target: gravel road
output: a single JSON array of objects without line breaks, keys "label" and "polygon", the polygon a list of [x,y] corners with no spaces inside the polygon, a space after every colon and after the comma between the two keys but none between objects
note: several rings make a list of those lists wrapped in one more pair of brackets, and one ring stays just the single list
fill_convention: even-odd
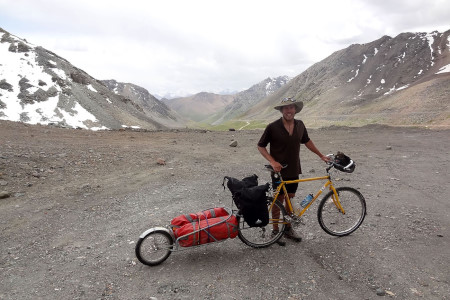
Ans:
[{"label": "gravel road", "polygon": [[[333,127],[309,130],[310,136],[321,151],[327,153],[343,151],[358,163],[353,174],[334,173],[335,185],[356,187],[365,196],[368,206],[368,214],[362,226],[350,236],[342,238],[331,237],[321,230],[316,217],[317,202],[297,229],[304,238],[300,244],[288,241],[285,247],[276,245],[263,249],[251,249],[236,238],[220,243],[173,253],[163,264],[155,267],[144,266],[134,257],[134,248],[140,234],[150,227],[165,225],[175,216],[214,207],[231,205],[230,192],[222,187],[223,176],[242,177],[256,173],[263,184],[270,179],[262,167],[265,162],[255,147],[262,130],[218,132],[185,130],[150,132],[125,131],[99,132],[30,125],[0,121],[0,299],[316,299],[450,299],[450,201],[449,174],[450,130],[436,130],[415,128],[396,128],[372,125],[360,128]],[[302,146],[303,177],[323,175],[326,165]],[[317,182],[300,186],[298,199],[319,188]],[[165,165],[157,164],[158,158],[166,161]],[[228,146],[233,140],[237,141],[237,147]]]}]

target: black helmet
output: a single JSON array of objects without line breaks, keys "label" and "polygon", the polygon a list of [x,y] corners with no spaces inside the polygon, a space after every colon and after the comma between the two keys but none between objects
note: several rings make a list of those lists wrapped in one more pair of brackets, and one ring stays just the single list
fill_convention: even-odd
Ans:
[{"label": "black helmet", "polygon": [[336,155],[334,157],[334,161],[333,166],[337,169],[343,172],[350,173],[352,173],[355,169],[356,165],[353,160],[352,160],[347,156],[343,153],[338,151]]}]

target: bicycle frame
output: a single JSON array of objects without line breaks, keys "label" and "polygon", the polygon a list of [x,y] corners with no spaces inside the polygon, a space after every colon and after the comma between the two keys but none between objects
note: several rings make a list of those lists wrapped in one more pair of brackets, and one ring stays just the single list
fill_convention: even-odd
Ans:
[{"label": "bicycle frame", "polygon": [[[274,192],[273,203],[269,206],[271,211],[274,203],[280,194],[280,192],[283,192],[285,199],[287,207],[291,216],[301,217],[308,209],[318,198],[322,194],[324,190],[328,187],[330,191],[333,191],[332,199],[337,208],[345,215],[345,211],[340,203],[338,194],[332,182],[330,174],[326,176],[306,178],[293,180],[284,181],[280,174],[280,179],[279,184],[277,188]],[[299,183],[311,181],[317,181],[320,180],[327,180],[326,182],[313,197],[313,199],[303,209],[299,208],[295,211],[291,201],[291,200],[286,189],[287,184]]]}]

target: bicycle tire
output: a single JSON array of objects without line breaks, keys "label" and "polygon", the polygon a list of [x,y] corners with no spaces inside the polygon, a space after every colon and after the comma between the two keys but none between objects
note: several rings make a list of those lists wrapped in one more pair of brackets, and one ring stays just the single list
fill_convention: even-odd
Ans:
[{"label": "bicycle tire", "polygon": [[140,262],[146,265],[151,266],[155,266],[160,264],[166,260],[172,252],[173,246],[174,241],[172,237],[167,231],[163,230],[155,230],[150,232],[144,236],[139,238],[135,248],[135,252],[136,256]]},{"label": "bicycle tire", "polygon": [[336,189],[339,197],[339,201],[344,210],[345,214],[343,214],[333,201],[332,197],[334,194],[332,190],[324,196],[319,205],[318,210],[318,220],[321,227],[328,234],[335,236],[346,236],[352,233],[362,224],[366,214],[366,203],[362,194],[356,189],[349,187],[340,187]]},{"label": "bicycle tire", "polygon": [[[249,227],[245,221],[243,216],[239,214],[237,215],[238,229],[238,236],[241,241],[247,245],[256,248],[262,248],[267,247],[273,244],[279,240],[283,236],[286,225],[286,222],[284,222],[284,218],[286,214],[285,208],[283,206],[279,201],[275,201],[275,206],[279,208],[280,212],[280,216],[275,219],[272,217],[272,213],[273,212],[269,211],[269,222],[266,226],[262,227]],[[273,226],[278,223],[278,232],[273,231]],[[267,201],[268,209],[273,201]]]}]

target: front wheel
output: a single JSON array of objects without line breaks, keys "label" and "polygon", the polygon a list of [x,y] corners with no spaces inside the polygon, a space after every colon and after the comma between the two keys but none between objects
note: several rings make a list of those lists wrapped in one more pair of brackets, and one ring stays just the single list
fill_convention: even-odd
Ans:
[{"label": "front wheel", "polygon": [[276,201],[270,210],[270,206],[272,202],[272,200],[267,202],[269,213],[269,222],[266,226],[262,227],[251,227],[247,224],[242,216],[238,214],[237,219],[239,227],[238,236],[241,241],[247,245],[256,248],[261,248],[269,246],[276,242],[281,238],[284,233],[286,223],[284,220],[286,213],[285,209],[279,201]]},{"label": "front wheel", "polygon": [[322,229],[329,234],[335,236],[345,236],[350,234],[356,230],[362,223],[366,214],[366,203],[362,194],[356,189],[348,187],[340,187],[336,189],[338,200],[333,191],[331,191],[325,195],[318,207],[318,220]]},{"label": "front wheel", "polygon": [[174,241],[172,237],[166,230],[162,229],[158,229],[154,230],[152,229],[140,236],[136,245],[135,252],[136,256],[140,262],[146,265],[153,266],[159,265],[167,259],[171,253],[173,246]]}]

